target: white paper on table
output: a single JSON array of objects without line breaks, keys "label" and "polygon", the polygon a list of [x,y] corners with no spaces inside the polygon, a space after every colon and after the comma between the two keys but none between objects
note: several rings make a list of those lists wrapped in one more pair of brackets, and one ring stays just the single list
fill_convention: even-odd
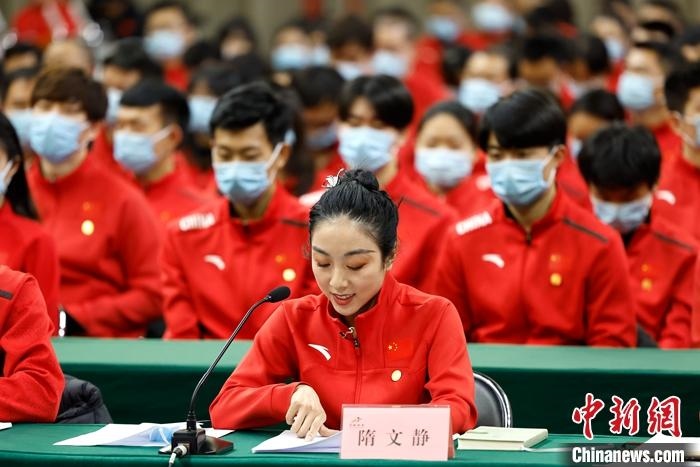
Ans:
[{"label": "white paper on table", "polygon": [[[187,425],[183,422],[163,424],[148,423],[134,424],[109,424],[93,432],[65,440],[54,443],[54,445],[63,446],[128,446],[151,447],[159,447],[170,443],[164,439],[156,441],[151,440],[151,433],[159,428],[163,428],[171,430],[183,429]],[[226,435],[234,430],[219,430],[208,428],[205,430],[207,435],[218,438]]]},{"label": "white paper on table", "polygon": [[[662,433],[658,433],[643,444],[670,444],[683,445],[687,456],[700,457],[700,437],[675,437],[666,435]],[[642,444],[639,448],[643,448]]]},{"label": "white paper on table", "polygon": [[0,430],[4,430],[12,427],[12,423],[8,422],[0,422]]},{"label": "white paper on table", "polygon": [[317,436],[312,441],[306,441],[305,438],[300,438],[289,430],[286,430],[276,436],[266,440],[254,447],[251,451],[255,453],[339,453],[341,441],[341,431],[328,437]]}]

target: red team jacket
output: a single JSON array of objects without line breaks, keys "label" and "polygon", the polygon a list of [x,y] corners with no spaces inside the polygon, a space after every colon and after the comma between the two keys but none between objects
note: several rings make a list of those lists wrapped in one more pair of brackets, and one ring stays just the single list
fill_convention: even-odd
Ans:
[{"label": "red team jacket", "polygon": [[326,427],[340,429],[342,403],[391,404],[447,404],[451,407],[452,432],[462,432],[475,426],[477,413],[474,398],[474,385],[471,366],[458,315],[453,305],[443,298],[428,295],[398,282],[388,273],[375,305],[355,318],[355,338],[323,294],[284,302],[273,314],[257,335],[251,349],[227,381],[209,409],[214,427],[239,429],[269,425],[284,421],[292,394],[301,381],[316,390],[327,415]]},{"label": "red team jacket", "polygon": [[656,195],[657,201],[653,207],[659,214],[670,220],[676,225],[699,241],[700,241],[700,200],[700,168],[693,166],[679,153],[663,159],[661,175]]},{"label": "red team jacket", "polygon": [[687,348],[690,344],[690,324],[692,304],[694,270],[697,257],[695,243],[690,236],[685,235],[664,219],[657,216],[651,216],[651,224],[644,224],[635,231],[626,248],[629,262],[631,285],[631,289],[638,306],[637,318],[639,323],[662,348]]},{"label": "red team jacket", "polygon": [[58,256],[53,238],[37,222],[14,213],[8,201],[6,199],[0,207],[0,263],[12,269],[30,274],[35,277],[39,284],[45,300],[50,318],[54,327],[55,332],[58,328],[58,313],[60,273]]},{"label": "red team jacket", "polygon": [[0,378],[0,420],[12,422],[53,422],[57,414],[64,385],[63,374],[50,341],[53,326],[48,316],[44,300],[36,280],[31,276],[0,265],[0,360],[2,364],[2,374]]},{"label": "red team jacket", "polygon": [[160,247],[157,235],[158,226],[143,195],[119,176],[107,171],[98,163],[89,157],[74,172],[54,182],[50,182],[43,177],[38,161],[29,169],[27,177],[42,223],[57,243],[61,270],[60,302],[83,327],[88,335],[104,337],[132,337],[144,335],[146,324],[160,317],[161,299],[157,255]]},{"label": "red team jacket", "polygon": [[[308,244],[308,210],[299,204],[298,200],[278,185],[262,219],[246,223],[231,215],[229,201],[223,197],[212,203],[209,209],[204,209],[181,219],[168,230],[162,256],[164,315],[166,323],[165,338],[227,338],[249,307],[278,285],[289,285],[294,298],[315,289],[310,263],[303,251]],[[251,339],[273,311],[274,305],[266,304],[257,309],[239,335],[242,339]]]},{"label": "red team jacket", "polygon": [[545,217],[533,225],[529,235],[506,211],[503,204],[498,200],[487,210],[459,222],[451,232],[441,256],[433,289],[453,302],[460,313],[467,339],[472,342],[493,342],[527,344],[618,346],[634,346],[636,341],[635,307],[629,287],[625,253],[619,233],[602,224],[590,213],[576,205],[567,197],[558,192],[552,205]]}]

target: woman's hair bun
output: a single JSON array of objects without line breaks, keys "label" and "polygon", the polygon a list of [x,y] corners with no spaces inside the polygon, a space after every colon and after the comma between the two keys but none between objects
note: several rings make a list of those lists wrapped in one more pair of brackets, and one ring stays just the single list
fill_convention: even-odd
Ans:
[{"label": "woman's hair bun", "polygon": [[354,169],[352,170],[348,170],[341,173],[338,180],[338,184],[346,183],[354,181],[368,190],[373,191],[379,191],[379,185],[375,176],[372,172],[362,169]]}]

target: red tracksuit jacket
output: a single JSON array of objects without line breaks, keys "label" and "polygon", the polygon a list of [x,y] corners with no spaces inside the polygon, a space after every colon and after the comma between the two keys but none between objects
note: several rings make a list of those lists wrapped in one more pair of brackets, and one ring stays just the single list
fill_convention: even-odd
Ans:
[{"label": "red tracksuit jacket", "polygon": [[57,414],[64,385],[63,374],[50,341],[53,326],[49,318],[43,297],[36,280],[28,274],[13,270],[0,264],[0,362],[2,362],[2,374],[0,378],[0,420],[11,422],[53,422]]},{"label": "red tracksuit jacket", "polygon": [[644,224],[637,229],[626,246],[630,270],[631,288],[638,306],[637,318],[639,323],[662,348],[687,348],[690,344],[690,321],[691,317],[694,271],[697,256],[696,245],[693,239],[665,220],[657,216],[651,216],[651,224]]},{"label": "red tracksuit jacket", "polygon": [[[272,289],[280,285],[289,285],[294,298],[316,289],[309,261],[303,251],[308,244],[308,210],[299,204],[298,200],[278,185],[262,220],[245,223],[231,216],[229,201],[223,197],[215,201],[209,208],[182,218],[168,230],[162,256],[164,311],[166,326],[165,338],[227,338],[250,306],[262,298]],[[274,305],[266,304],[258,309],[239,334],[240,338],[251,339],[273,311]]]},{"label": "red tracksuit jacket", "polygon": [[28,181],[43,225],[54,238],[58,249],[61,271],[60,299],[62,304],[83,327],[88,335],[103,337],[134,337],[143,335],[147,324],[161,316],[160,284],[157,257],[160,246],[157,234],[158,225],[143,195],[126,181],[106,170],[89,157],[74,172],[54,182],[47,181],[41,173],[39,162],[35,163],[28,172]]},{"label": "red tracksuit jacket", "polygon": [[567,345],[634,346],[636,341],[635,307],[629,286],[627,261],[619,234],[559,192],[545,217],[533,225],[529,234],[506,212],[503,203],[497,201],[487,210],[457,223],[451,232],[440,259],[434,290],[453,301],[460,313],[467,338],[470,342]]},{"label": "red tracksuit jacket", "polygon": [[452,432],[463,432],[474,427],[477,415],[474,400],[474,382],[465,340],[460,328],[459,317],[452,304],[440,297],[431,296],[398,282],[388,273],[375,305],[355,319],[355,338],[323,295],[309,296],[283,303],[258,333],[249,352],[229,378],[209,409],[214,427],[239,429],[263,426],[283,422],[294,390],[301,383],[311,386],[318,395],[327,415],[326,427],[340,429],[342,404],[441,404],[451,406]]},{"label": "red tracksuit jacket", "polygon": [[697,263],[695,274],[693,307],[691,321],[691,347],[700,348],[700,257]]},{"label": "red tracksuit jacket", "polygon": [[662,165],[662,170],[656,197],[657,201],[654,205],[655,211],[660,215],[670,220],[676,225],[699,241],[700,241],[700,192],[700,168],[691,165],[680,153],[664,158]]},{"label": "red tracksuit jacket", "polygon": [[37,279],[45,300],[50,318],[56,332],[58,328],[58,312],[60,273],[58,256],[53,238],[37,222],[14,213],[8,201],[5,200],[0,207],[0,263],[12,269],[30,274]]}]

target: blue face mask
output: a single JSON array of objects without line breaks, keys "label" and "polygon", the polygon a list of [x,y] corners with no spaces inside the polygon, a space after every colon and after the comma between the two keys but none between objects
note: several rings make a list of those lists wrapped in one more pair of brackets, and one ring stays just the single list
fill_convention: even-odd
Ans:
[{"label": "blue face mask", "polygon": [[185,40],[182,34],[178,32],[165,29],[155,31],[146,36],[144,43],[145,50],[154,60],[166,60],[179,57],[185,51]]},{"label": "blue face mask", "polygon": [[139,175],[149,170],[156,163],[157,157],[154,146],[168,134],[170,127],[168,126],[153,134],[134,133],[122,130],[119,130],[114,133],[114,157],[117,162],[129,171]]},{"label": "blue face mask", "polygon": [[330,64],[331,60],[331,56],[330,51],[328,47],[324,45],[317,45],[312,49],[311,60],[312,64],[321,66]]},{"label": "blue face mask", "polygon": [[190,113],[189,128],[192,132],[199,133],[209,133],[209,124],[215,108],[217,104],[217,99],[212,97],[204,96],[193,96],[188,99]]},{"label": "blue face mask", "polygon": [[620,77],[617,88],[617,96],[624,107],[636,111],[644,110],[653,106],[655,102],[654,94],[655,88],[653,79],[640,74],[629,72],[624,72]]},{"label": "blue face mask", "polygon": [[33,113],[31,109],[24,109],[22,110],[18,110],[8,111],[7,116],[14,128],[22,145],[25,146],[29,143],[29,133],[31,125],[32,125]]},{"label": "blue face mask", "polygon": [[458,96],[460,103],[473,112],[479,114],[483,114],[488,108],[499,100],[501,93],[500,87],[488,80],[477,78],[468,78],[461,82]]},{"label": "blue face mask", "polygon": [[116,121],[121,98],[123,94],[121,90],[114,88],[108,88],[107,91],[108,105],[106,114],[105,119],[109,124],[114,124]]},{"label": "blue face mask", "polygon": [[251,204],[257,200],[271,185],[271,181],[268,175],[267,171],[275,162],[284,144],[280,143],[274,149],[269,161],[253,162],[244,162],[240,161],[228,162],[213,162],[213,168],[216,182],[220,192],[226,196],[230,201],[247,205]]},{"label": "blue face mask", "polygon": [[299,44],[285,44],[277,47],[271,52],[271,63],[274,70],[279,71],[303,69],[311,64],[312,60],[311,50],[309,48]]},{"label": "blue face mask", "polygon": [[9,184],[11,180],[6,180],[9,173],[14,164],[12,160],[8,160],[4,168],[0,172],[0,196],[4,196],[6,194]]},{"label": "blue face mask", "polygon": [[309,133],[306,140],[308,148],[316,151],[332,147],[338,141],[338,131],[336,123],[331,124],[313,131],[314,132]]},{"label": "blue face mask", "polygon": [[345,81],[350,81],[360,76],[366,74],[362,67],[358,63],[353,62],[340,61],[342,62],[337,62],[335,66],[338,73],[342,76]]},{"label": "blue face mask", "polygon": [[511,205],[520,206],[529,205],[538,199],[551,185],[555,177],[556,170],[551,171],[549,180],[545,180],[543,172],[545,167],[553,157],[553,152],[547,158],[534,160],[506,160],[498,162],[487,162],[486,168],[491,180],[491,187],[495,194],[504,202]]},{"label": "blue face mask", "polygon": [[396,135],[389,131],[381,130],[366,126],[358,127],[345,127],[340,132],[340,137],[339,152],[345,164],[351,169],[364,169],[373,172],[375,172],[389,163],[392,157],[391,151],[396,139]]},{"label": "blue face mask", "polygon": [[495,33],[508,31],[513,28],[514,20],[513,15],[504,7],[498,4],[483,2],[474,6],[472,10],[472,14],[476,27],[483,31]]},{"label": "blue face mask", "polygon": [[578,159],[578,156],[582,148],[583,144],[582,140],[581,140],[577,138],[570,138],[568,146],[569,152],[574,159]]},{"label": "blue face mask", "polygon": [[639,199],[631,202],[623,203],[615,203],[607,202],[591,197],[592,202],[596,216],[603,222],[614,228],[624,235],[636,229],[645,222],[649,214],[652,202],[652,196],[649,194]]},{"label": "blue face mask", "polygon": [[372,62],[372,67],[375,74],[384,74],[398,78],[402,78],[408,73],[408,63],[405,58],[398,54],[384,50],[379,50],[373,55]]},{"label": "blue face mask", "polygon": [[432,35],[445,42],[453,42],[458,37],[460,32],[459,27],[455,21],[448,17],[444,16],[431,16],[426,23],[426,30]]},{"label": "blue face mask", "polygon": [[624,57],[625,53],[625,48],[622,42],[616,39],[609,38],[604,40],[605,47],[608,54],[609,60],[613,62],[618,62]]},{"label": "blue face mask", "polygon": [[88,127],[85,122],[66,117],[55,112],[48,113],[33,113],[32,120],[29,132],[29,142],[33,151],[43,159],[55,164],[63,162],[80,149],[80,135]]},{"label": "blue face mask", "polygon": [[418,172],[428,183],[445,188],[452,188],[461,182],[463,179],[471,174],[473,166],[472,167],[473,154],[466,151],[455,150],[447,148],[439,147],[437,148],[418,148],[416,151],[415,167]]}]

